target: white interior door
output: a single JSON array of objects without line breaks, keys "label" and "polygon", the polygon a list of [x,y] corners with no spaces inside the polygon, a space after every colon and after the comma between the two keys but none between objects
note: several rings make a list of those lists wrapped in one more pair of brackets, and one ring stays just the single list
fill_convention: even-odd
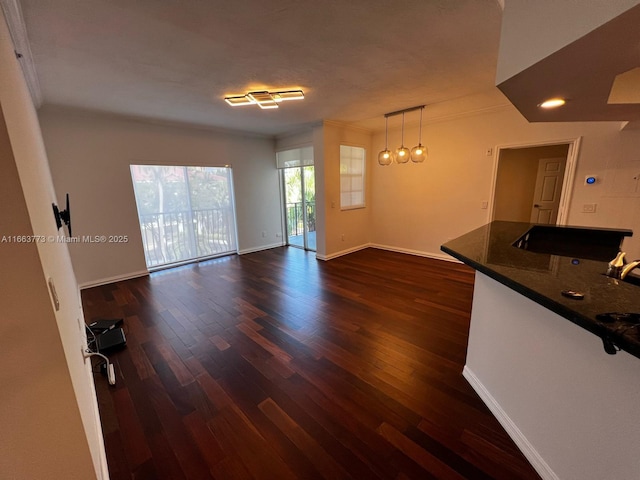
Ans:
[{"label": "white interior door", "polygon": [[566,157],[559,157],[557,158],[544,158],[539,160],[537,176],[531,213],[531,223],[550,224],[555,224],[557,219],[566,162]]}]

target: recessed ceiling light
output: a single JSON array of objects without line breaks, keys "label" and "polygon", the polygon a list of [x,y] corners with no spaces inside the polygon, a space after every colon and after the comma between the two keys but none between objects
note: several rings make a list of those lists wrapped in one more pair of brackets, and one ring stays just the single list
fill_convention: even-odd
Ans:
[{"label": "recessed ceiling light", "polygon": [[566,102],[564,99],[560,98],[553,98],[545,101],[538,105],[542,108],[549,109],[556,108],[564,105]]}]

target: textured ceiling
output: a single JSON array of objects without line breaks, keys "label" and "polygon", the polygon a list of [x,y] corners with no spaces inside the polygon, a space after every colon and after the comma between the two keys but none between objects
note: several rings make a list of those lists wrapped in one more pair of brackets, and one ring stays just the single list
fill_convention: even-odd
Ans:
[{"label": "textured ceiling", "polygon": [[[158,120],[231,129],[269,135],[285,133],[322,120],[332,120],[375,129],[384,127],[383,113],[422,104],[440,104],[439,115],[446,115],[447,100],[458,111],[507,103],[494,86],[502,9],[494,0],[86,0],[20,0],[45,105],[62,105]],[[232,108],[222,101],[224,96],[252,90],[302,88],[307,96],[303,102],[288,102],[276,110],[261,110],[254,106]],[[459,101],[470,94],[470,102]]]}]

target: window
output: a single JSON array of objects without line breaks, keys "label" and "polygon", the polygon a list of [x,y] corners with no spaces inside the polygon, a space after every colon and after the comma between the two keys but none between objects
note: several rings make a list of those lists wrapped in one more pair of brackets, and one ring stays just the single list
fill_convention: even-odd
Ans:
[{"label": "window", "polygon": [[366,152],[364,148],[342,145],[340,145],[340,203],[341,209],[365,208],[365,170]]},{"label": "window", "polygon": [[217,256],[236,252],[235,218],[233,209],[231,169],[226,167],[198,167],[131,165],[131,171],[147,267],[151,269],[167,265],[201,258]]}]

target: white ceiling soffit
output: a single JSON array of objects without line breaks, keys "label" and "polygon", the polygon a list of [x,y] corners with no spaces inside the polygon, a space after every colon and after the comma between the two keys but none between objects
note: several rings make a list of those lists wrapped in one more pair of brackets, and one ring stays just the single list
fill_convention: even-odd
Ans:
[{"label": "white ceiling soffit", "polygon": [[[640,103],[608,102],[616,76],[628,72],[625,83],[638,79],[632,71],[640,65],[640,5],[637,5],[512,77],[497,86],[523,115],[530,122],[559,121],[640,121]],[[545,110],[537,107],[543,100],[559,97],[566,99],[566,104],[560,108]],[[640,85],[636,83],[632,88],[639,89]]]},{"label": "white ceiling soffit", "polygon": [[[505,103],[503,96],[493,92],[502,12],[497,0],[235,0],[135,0],[21,0],[23,12],[45,105],[60,105],[158,120],[272,135],[284,133],[326,120],[382,129],[384,113],[422,104],[430,105],[477,94],[483,95],[482,108]],[[274,110],[230,106],[223,101],[224,96],[273,89],[303,89],[305,101],[284,103]]]}]

